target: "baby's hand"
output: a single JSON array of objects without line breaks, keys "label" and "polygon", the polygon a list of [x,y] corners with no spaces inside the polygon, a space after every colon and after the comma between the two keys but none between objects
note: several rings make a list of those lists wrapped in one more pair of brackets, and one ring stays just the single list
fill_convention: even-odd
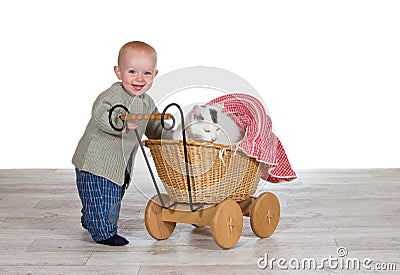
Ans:
[{"label": "baby's hand", "polygon": [[129,130],[133,129],[137,129],[138,127],[138,121],[136,120],[130,120],[126,122],[126,131],[128,134]]}]

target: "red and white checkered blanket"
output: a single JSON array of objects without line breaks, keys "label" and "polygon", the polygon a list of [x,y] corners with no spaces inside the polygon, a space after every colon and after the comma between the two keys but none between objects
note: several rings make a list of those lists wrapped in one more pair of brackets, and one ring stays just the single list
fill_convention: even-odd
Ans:
[{"label": "red and white checkered blanket", "polygon": [[223,105],[222,111],[234,120],[246,133],[245,138],[237,145],[248,155],[257,158],[262,164],[262,179],[275,183],[296,179],[296,174],[292,169],[280,140],[275,135],[272,130],[272,122],[263,105],[258,99],[248,94],[236,93],[225,95],[217,98],[206,104],[211,105],[216,104]]}]

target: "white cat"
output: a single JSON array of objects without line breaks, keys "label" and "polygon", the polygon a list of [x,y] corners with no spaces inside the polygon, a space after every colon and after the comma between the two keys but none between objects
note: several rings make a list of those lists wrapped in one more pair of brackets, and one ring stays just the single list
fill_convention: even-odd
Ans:
[{"label": "white cat", "polygon": [[[185,117],[185,131],[187,140],[204,141],[227,145],[235,145],[243,139],[245,133],[240,128],[231,118],[222,112],[222,106],[218,105],[194,105],[194,106]],[[173,134],[173,139],[182,139],[181,125],[180,124]]]}]

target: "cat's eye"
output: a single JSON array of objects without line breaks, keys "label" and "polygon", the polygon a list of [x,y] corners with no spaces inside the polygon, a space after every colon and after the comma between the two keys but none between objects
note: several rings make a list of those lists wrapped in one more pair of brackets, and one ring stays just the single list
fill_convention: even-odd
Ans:
[{"label": "cat's eye", "polygon": [[205,129],[203,130],[207,133],[210,133],[210,130],[209,129]]}]

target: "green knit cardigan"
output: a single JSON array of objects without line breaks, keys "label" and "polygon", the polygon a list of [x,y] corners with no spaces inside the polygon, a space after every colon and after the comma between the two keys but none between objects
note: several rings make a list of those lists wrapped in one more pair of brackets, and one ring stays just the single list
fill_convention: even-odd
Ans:
[{"label": "green knit cardigan", "polygon": [[[86,171],[105,178],[119,185],[123,185],[125,176],[125,168],[130,157],[132,154],[132,167],[139,145],[133,130],[126,134],[126,131],[118,132],[111,127],[109,121],[109,112],[111,108],[117,104],[121,104],[127,107],[130,113],[140,113],[144,114],[159,113],[152,98],[146,94],[135,96],[130,95],[123,87],[121,82],[117,82],[98,96],[93,105],[91,117],[84,133],[78,144],[72,159],[72,163],[80,170]],[[150,139],[161,139],[162,129],[160,121],[139,121],[138,133],[141,138],[144,134]],[[112,114],[112,120],[114,125],[118,128],[122,126],[122,122],[118,116],[126,112],[121,108],[117,108]]]}]

